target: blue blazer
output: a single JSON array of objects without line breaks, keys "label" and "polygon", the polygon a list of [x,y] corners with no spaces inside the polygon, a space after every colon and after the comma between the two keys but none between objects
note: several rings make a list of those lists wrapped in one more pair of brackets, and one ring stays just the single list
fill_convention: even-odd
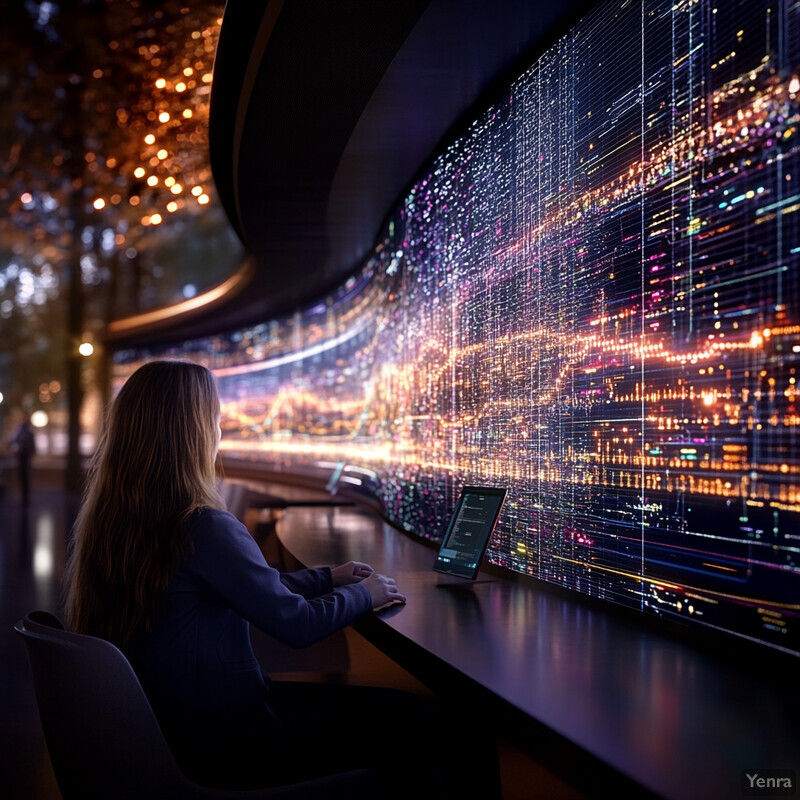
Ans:
[{"label": "blue blazer", "polygon": [[187,733],[213,729],[215,735],[241,737],[260,732],[275,719],[269,707],[269,679],[256,660],[250,640],[250,623],[282,642],[297,648],[307,646],[346,626],[372,609],[369,591],[359,583],[333,589],[330,568],[305,569],[294,573],[280,573],[269,565],[247,529],[232,514],[211,508],[197,513],[190,524],[190,545],[169,586],[164,610],[150,636],[129,655],[167,734],[177,729]]}]

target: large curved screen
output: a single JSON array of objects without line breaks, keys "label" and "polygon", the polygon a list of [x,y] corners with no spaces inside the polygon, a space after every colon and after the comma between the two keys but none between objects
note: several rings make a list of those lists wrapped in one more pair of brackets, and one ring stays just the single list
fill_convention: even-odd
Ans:
[{"label": "large curved screen", "polygon": [[[495,483],[509,487],[508,500],[488,553],[492,563],[627,606],[716,628],[800,653],[800,459],[797,373],[800,366],[800,213],[800,5],[756,0],[603,2],[540,57],[434,160],[396,209],[369,262],[336,294],[297,314],[232,334],[182,344],[171,352],[203,361],[216,371],[223,399],[225,452],[292,468],[348,468],[351,480],[369,486],[393,522],[422,536],[439,537],[462,484]],[[116,356],[118,378],[149,353],[125,351]]]}]

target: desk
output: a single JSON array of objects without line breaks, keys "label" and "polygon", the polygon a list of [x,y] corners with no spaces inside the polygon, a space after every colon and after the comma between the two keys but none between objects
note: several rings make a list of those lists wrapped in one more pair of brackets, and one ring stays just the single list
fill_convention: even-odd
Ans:
[{"label": "desk", "polygon": [[754,648],[742,648],[752,659],[748,662],[729,657],[735,647],[716,652],[609,609],[549,590],[538,583],[482,572],[474,585],[431,572],[435,550],[386,524],[372,512],[357,508],[293,508],[286,512],[276,527],[281,544],[307,567],[359,559],[396,578],[409,604],[376,613],[357,624],[358,631],[437,692],[465,693],[471,703],[488,710],[488,718],[513,731],[514,739],[573,785],[592,795],[658,796],[676,800],[729,800],[742,797],[743,770],[792,769],[800,775],[800,704],[795,684],[800,665]]}]

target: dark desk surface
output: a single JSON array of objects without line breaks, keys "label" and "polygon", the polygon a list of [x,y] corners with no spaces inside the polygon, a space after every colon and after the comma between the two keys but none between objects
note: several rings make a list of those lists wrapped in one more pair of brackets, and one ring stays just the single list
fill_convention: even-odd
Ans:
[{"label": "dark desk surface", "polygon": [[[556,748],[567,779],[576,785],[576,773],[587,769],[606,784],[631,780],[645,791],[676,800],[741,798],[744,770],[791,769],[800,776],[800,711],[793,659],[783,662],[747,649],[747,660],[732,657],[733,647],[717,653],[624,616],[544,589],[540,585],[482,573],[474,586],[431,572],[435,551],[387,525],[370,512],[351,508],[293,508],[279,521],[278,536],[288,551],[306,566],[361,560],[372,564],[378,571],[395,576],[409,604],[377,613],[358,629],[424,680],[438,684],[463,681],[492,698],[500,712],[528,720],[532,752]],[[591,789],[594,777],[583,775],[583,789]]]}]

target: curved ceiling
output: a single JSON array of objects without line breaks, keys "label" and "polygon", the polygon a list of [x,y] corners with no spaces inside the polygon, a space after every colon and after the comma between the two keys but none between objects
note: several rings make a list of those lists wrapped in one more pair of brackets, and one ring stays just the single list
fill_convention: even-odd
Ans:
[{"label": "curved ceiling", "polygon": [[509,81],[587,5],[583,0],[394,0],[268,0],[228,0],[215,63],[211,103],[210,154],[217,189],[226,212],[256,267],[249,287],[191,324],[190,336],[264,321],[312,302],[353,273],[373,247],[389,212],[441,145],[477,114],[499,83]]}]

